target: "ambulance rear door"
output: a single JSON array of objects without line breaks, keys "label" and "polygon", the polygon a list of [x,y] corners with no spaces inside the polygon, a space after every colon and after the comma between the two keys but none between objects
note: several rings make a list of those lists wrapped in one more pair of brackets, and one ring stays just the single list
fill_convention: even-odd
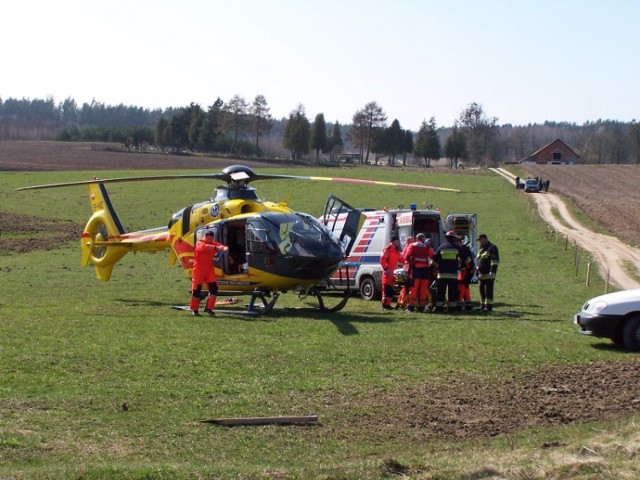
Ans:
[{"label": "ambulance rear door", "polygon": [[413,232],[413,211],[406,212],[400,212],[396,214],[397,234],[399,238],[401,246],[401,249],[403,249],[407,243],[408,238],[412,237],[415,239]]},{"label": "ambulance rear door", "polygon": [[439,212],[434,210],[418,210],[414,212],[413,227],[413,238],[419,233],[423,233],[427,238],[431,240],[431,246],[435,251],[442,242],[442,229],[443,225]]},{"label": "ambulance rear door", "polygon": [[451,214],[446,217],[445,225],[447,231],[452,230],[460,235],[464,235],[463,243],[467,244],[475,256],[477,253],[477,214]]}]

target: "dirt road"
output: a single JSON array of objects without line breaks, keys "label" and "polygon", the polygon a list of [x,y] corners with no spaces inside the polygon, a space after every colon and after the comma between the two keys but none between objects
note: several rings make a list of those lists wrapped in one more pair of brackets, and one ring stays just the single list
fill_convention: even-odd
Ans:
[{"label": "dirt road", "polygon": [[[572,243],[576,241],[579,247],[590,252],[601,269],[603,277],[609,278],[609,282],[623,289],[640,288],[640,283],[628,273],[628,268],[633,268],[640,273],[640,250],[629,246],[612,236],[596,233],[583,226],[573,217],[560,197],[552,193],[545,192],[530,195],[536,202],[540,216],[556,231],[568,237]],[[492,168],[491,170],[502,176],[513,184],[515,180],[515,175],[502,168]],[[561,220],[556,216],[560,216]]]}]

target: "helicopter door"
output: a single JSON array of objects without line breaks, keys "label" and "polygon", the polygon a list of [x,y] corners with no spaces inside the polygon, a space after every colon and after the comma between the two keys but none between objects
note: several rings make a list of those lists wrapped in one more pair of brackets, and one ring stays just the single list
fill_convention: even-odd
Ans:
[{"label": "helicopter door", "polygon": [[326,203],[322,222],[333,234],[341,245],[343,249],[345,257],[349,255],[358,234],[365,220],[365,215],[359,210],[351,206],[332,194],[330,194]]},{"label": "helicopter door", "polygon": [[228,254],[218,254],[215,259],[214,263],[217,268],[221,268],[225,275],[233,275],[246,273],[247,262],[246,249],[246,221],[228,221],[220,222],[213,227],[216,240],[229,248]]},{"label": "helicopter door", "polygon": [[225,233],[226,241],[225,245],[229,247],[229,253],[227,256],[225,273],[232,274],[244,274],[247,270],[246,228],[246,221],[237,221],[235,222],[230,222],[225,225]]},{"label": "helicopter door", "polygon": [[469,246],[475,256],[477,253],[477,214],[452,214],[447,216],[445,223],[446,225],[446,230],[452,230],[460,235],[464,235],[463,243]]}]

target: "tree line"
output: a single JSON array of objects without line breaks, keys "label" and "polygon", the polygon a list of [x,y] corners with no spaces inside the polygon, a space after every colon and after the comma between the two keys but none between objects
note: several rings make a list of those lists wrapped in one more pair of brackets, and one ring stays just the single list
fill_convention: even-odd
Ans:
[{"label": "tree line", "polygon": [[78,105],[72,97],[58,103],[51,97],[44,99],[0,99],[0,139],[56,139],[64,141],[112,141],[135,147],[151,145],[169,151],[194,151],[258,157],[284,158],[300,162],[317,163],[322,161],[337,162],[343,153],[349,153],[350,161],[365,163],[385,162],[392,166],[421,165],[430,166],[432,162],[446,156],[452,167],[464,162],[470,165],[491,165],[507,162],[517,162],[558,137],[579,154],[585,163],[640,163],[640,124],[635,121],[598,120],[581,125],[565,122],[548,122],[523,126],[500,125],[498,118],[487,115],[482,105],[474,102],[464,108],[452,126],[439,126],[434,116],[424,120],[416,132],[403,128],[397,118],[389,122],[383,108],[374,101],[369,102],[355,112],[347,125],[326,122],[323,113],[319,113],[310,121],[301,103],[285,119],[273,119],[267,99],[259,94],[250,102],[238,94],[225,102],[218,97],[211,105],[204,108],[195,102],[183,107],[151,110],[122,104],[113,106],[95,101]]}]

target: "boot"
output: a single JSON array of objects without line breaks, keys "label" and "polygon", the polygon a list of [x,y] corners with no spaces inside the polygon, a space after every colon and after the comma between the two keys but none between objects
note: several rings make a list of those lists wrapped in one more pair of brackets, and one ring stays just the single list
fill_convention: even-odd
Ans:
[{"label": "boot", "polygon": [[198,311],[200,303],[200,299],[197,297],[192,296],[191,298],[189,307],[192,312],[193,317],[194,316],[200,316],[199,312]]},{"label": "boot", "polygon": [[206,306],[204,312],[208,314],[209,316],[213,316],[215,315],[213,310],[215,306],[216,302],[216,296],[209,295],[207,298]]}]

